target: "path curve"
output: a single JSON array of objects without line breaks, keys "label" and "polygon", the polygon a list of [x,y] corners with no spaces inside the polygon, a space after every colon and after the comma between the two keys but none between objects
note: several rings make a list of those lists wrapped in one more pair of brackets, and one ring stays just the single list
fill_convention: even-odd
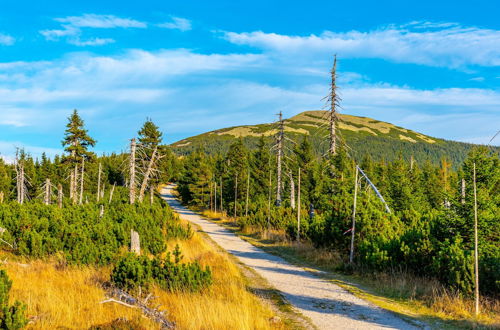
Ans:
[{"label": "path curve", "polygon": [[275,288],[301,313],[311,319],[312,323],[319,329],[419,329],[391,313],[355,296],[344,289],[301,268],[290,264],[281,258],[267,253],[245,241],[230,231],[212,222],[205,219],[198,214],[183,207],[174,194],[175,185],[168,185],[162,192],[162,196],[180,217],[197,225],[215,241],[221,247],[238,258],[245,265],[252,268]]}]

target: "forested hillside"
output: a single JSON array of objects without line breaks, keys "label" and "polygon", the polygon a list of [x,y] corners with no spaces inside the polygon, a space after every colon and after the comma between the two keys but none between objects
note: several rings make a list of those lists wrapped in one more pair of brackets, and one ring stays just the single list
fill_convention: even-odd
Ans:
[{"label": "forested hillside", "polygon": [[[442,284],[467,296],[472,294],[474,286],[474,230],[474,188],[477,192],[480,290],[485,295],[496,298],[500,293],[500,163],[498,152],[486,147],[474,147],[455,171],[444,158],[438,166],[427,160],[421,165],[406,160],[402,153],[396,153],[393,161],[374,160],[369,154],[364,154],[358,166],[370,179],[388,204],[389,213],[366,179],[355,168],[355,159],[350,157],[345,146],[338,146],[336,153],[319,158],[307,134],[280,163],[275,150],[262,136],[256,149],[249,149],[241,138],[234,140],[228,151],[210,155],[199,149],[184,158],[184,170],[180,180],[179,191],[184,202],[214,211],[221,210],[234,217],[241,228],[256,227],[268,230],[284,230],[292,241],[300,234],[300,239],[335,252],[343,259],[339,269],[351,269],[392,272],[398,269],[426,278],[438,279]],[[357,196],[355,233],[353,237],[353,207],[355,192]],[[352,239],[353,261],[348,262]]]},{"label": "forested hillside", "polygon": [[[348,151],[352,156],[360,161],[366,155],[370,155],[373,160],[382,160],[393,161],[400,156],[409,161],[412,156],[416,162],[422,165],[428,160],[437,165],[444,158],[448,160],[456,170],[474,145],[431,137],[388,123],[369,118],[340,114],[338,126],[339,136],[349,147]],[[277,124],[262,124],[249,126],[240,126],[220,129],[178,141],[171,145],[174,152],[179,155],[186,155],[194,151],[198,148],[202,148],[207,154],[212,155],[219,153],[226,153],[236,138],[241,138],[246,147],[252,150],[256,149],[260,136],[264,135],[266,142],[271,143],[277,131]],[[306,111],[284,121],[287,149],[293,149],[293,141],[300,141],[303,135],[307,135],[315,155],[324,155],[328,148],[325,138],[328,136],[328,111]]]}]

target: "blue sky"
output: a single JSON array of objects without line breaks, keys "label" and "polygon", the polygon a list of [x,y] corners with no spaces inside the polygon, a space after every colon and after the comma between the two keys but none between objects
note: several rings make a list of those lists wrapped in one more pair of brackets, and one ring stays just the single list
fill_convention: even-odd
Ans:
[{"label": "blue sky", "polygon": [[327,93],[330,66],[335,52],[339,59],[338,71],[343,113],[371,117],[441,138],[485,144],[500,128],[500,5],[495,1],[311,1],[77,1],[19,1],[3,0],[0,13],[0,156],[11,158],[16,147],[23,147],[36,156],[45,150],[51,155],[59,152],[67,118],[74,108],[79,110],[92,136],[98,140],[96,152],[121,151],[148,116],[159,125],[169,143],[189,136],[222,127],[273,121],[278,110],[289,117],[306,110],[319,109],[324,106],[322,99]]}]

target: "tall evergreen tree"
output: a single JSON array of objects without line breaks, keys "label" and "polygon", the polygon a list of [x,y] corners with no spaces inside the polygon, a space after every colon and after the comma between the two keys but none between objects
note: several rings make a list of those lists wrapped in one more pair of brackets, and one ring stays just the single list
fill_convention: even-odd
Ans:
[{"label": "tall evergreen tree", "polygon": [[94,154],[87,149],[90,147],[95,147],[96,141],[88,135],[88,131],[84,128],[84,122],[77,112],[76,108],[68,119],[68,123],[66,126],[65,136],[62,144],[65,148],[64,150],[69,154],[66,158],[66,161],[70,163],[79,163],[84,157],[87,161],[92,158]]}]

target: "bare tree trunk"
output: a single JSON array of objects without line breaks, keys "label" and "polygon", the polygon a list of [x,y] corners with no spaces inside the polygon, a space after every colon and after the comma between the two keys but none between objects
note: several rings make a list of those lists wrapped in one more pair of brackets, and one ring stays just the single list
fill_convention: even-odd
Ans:
[{"label": "bare tree trunk", "polygon": [[75,163],[74,172],[74,176],[73,193],[73,204],[76,204],[77,202],[78,195],[77,193],[78,187],[77,189],[78,183],[78,167]]},{"label": "bare tree trunk", "polygon": [[278,145],[277,168],[277,195],[276,199],[277,205],[280,205],[282,198],[281,194],[282,184],[282,167],[283,149],[284,129],[284,125],[282,117],[282,113],[280,111],[279,115],[279,119],[280,125],[279,123]]},{"label": "bare tree trunk", "polygon": [[351,239],[350,253],[349,262],[353,264],[354,250],[355,228],[356,205],[357,199],[358,179],[358,169],[356,165],[355,182],[354,192],[353,213],[352,218]]},{"label": "bare tree trunk", "polygon": [[297,241],[300,241],[300,231],[301,211],[301,170],[299,166],[298,173],[298,186],[297,197],[298,201],[297,206]]},{"label": "bare tree trunk", "polygon": [[269,167],[269,185],[268,202],[268,214],[267,225],[269,231],[271,212],[271,202],[272,180],[272,176],[271,167]]},{"label": "bare tree trunk", "polygon": [[50,204],[51,196],[51,183],[49,178],[47,178],[45,182],[45,186],[44,203],[45,205],[49,205]]},{"label": "bare tree trunk", "polygon": [[250,177],[250,172],[248,169],[247,180],[246,198],[245,212],[245,216],[248,216],[249,197]]},{"label": "bare tree trunk", "polygon": [[73,199],[74,183],[74,171],[72,170],[70,174],[70,180],[69,197],[72,201]]},{"label": "bare tree trunk", "polygon": [[110,192],[109,203],[109,205],[112,201],[114,191],[116,184],[116,182],[115,182],[112,187]]},{"label": "bare tree trunk", "polygon": [[290,170],[290,202],[292,210],[296,209],[295,208],[295,184],[293,178],[293,174]]},{"label": "bare tree trunk", "polygon": [[81,173],[80,189],[79,204],[82,205],[83,203],[84,182],[85,166],[85,158],[82,158]]},{"label": "bare tree trunk", "polygon": [[223,191],[222,176],[220,179],[220,212],[223,213]]},{"label": "bare tree trunk", "polygon": [[63,191],[62,184],[58,184],[58,207],[61,208],[62,208],[63,198]]},{"label": "bare tree trunk", "polygon": [[0,204],[2,204],[4,200],[4,192],[2,192],[4,191],[0,192]]},{"label": "bare tree trunk", "polygon": [[217,213],[217,183],[215,179],[214,186],[214,213]]},{"label": "bare tree trunk", "polygon": [[154,148],[154,149],[145,174],[142,183],[140,190],[139,197],[139,201],[142,202],[143,200],[145,191],[148,184],[149,178],[151,174],[156,156],[157,151],[157,147]]},{"label": "bare tree trunk", "polygon": [[479,315],[480,311],[479,304],[479,281],[478,258],[478,231],[477,208],[477,198],[476,175],[476,164],[474,161],[473,166],[473,177],[474,199],[474,248],[475,270],[475,316]]},{"label": "bare tree trunk", "polygon": [[20,170],[20,204],[23,204],[24,202],[25,193],[25,189],[24,182],[25,184],[24,173],[24,167],[21,163]]},{"label": "bare tree trunk", "polygon": [[153,205],[154,199],[154,189],[153,185],[150,185],[150,205]]},{"label": "bare tree trunk", "polygon": [[101,166],[102,166],[100,162],[99,161],[98,174],[97,192],[97,198],[96,200],[98,203],[101,197]]},{"label": "bare tree trunk", "polygon": [[465,204],[465,180],[466,179],[462,178],[461,183],[461,204]]},{"label": "bare tree trunk", "polygon": [[135,163],[136,151],[136,141],[134,137],[131,141],[130,148],[131,149],[129,165],[130,174],[129,189],[129,198],[130,204],[134,204],[135,203],[136,193]]},{"label": "bare tree trunk", "polygon": [[136,231],[132,230],[131,231],[131,244],[130,248],[131,252],[136,253],[134,254],[140,255],[140,240],[139,235]]},{"label": "bare tree trunk", "polygon": [[330,100],[330,115],[329,122],[330,126],[329,128],[330,136],[329,138],[330,142],[329,148],[329,152],[332,156],[336,154],[336,126],[337,116],[336,111],[337,99],[336,88],[337,90],[336,81],[336,66],[337,60],[335,55],[333,67],[331,73]]},{"label": "bare tree trunk", "polygon": [[235,179],[235,183],[234,196],[234,216],[236,219],[237,213],[237,197],[238,181],[238,177],[236,174]]}]

